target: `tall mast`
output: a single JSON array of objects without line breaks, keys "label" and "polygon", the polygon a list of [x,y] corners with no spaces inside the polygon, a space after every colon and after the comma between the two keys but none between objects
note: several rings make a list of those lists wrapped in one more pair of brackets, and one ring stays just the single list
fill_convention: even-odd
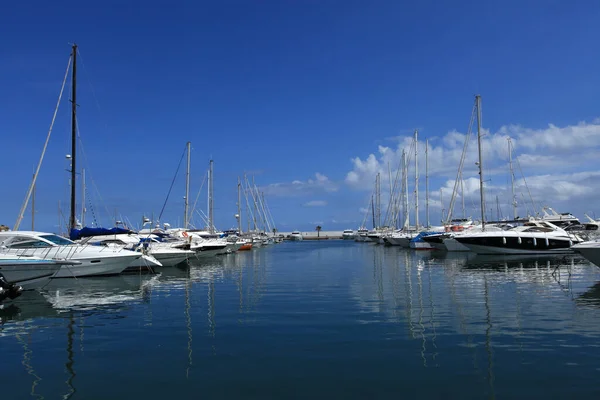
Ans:
[{"label": "tall mast", "polygon": [[480,196],[481,216],[482,230],[485,230],[485,207],[484,184],[484,179],[482,161],[482,153],[481,130],[481,96],[476,94],[477,123],[478,151],[479,162],[478,160],[480,183]]},{"label": "tall mast", "polygon": [[408,162],[405,151],[404,149],[402,154],[403,160],[403,164],[404,192],[404,226],[406,230],[410,227],[410,222],[409,203],[408,205],[409,199],[408,176]]},{"label": "tall mast", "polygon": [[211,159],[209,163],[209,205],[208,203],[209,209],[209,231],[211,234],[214,233],[214,191],[213,160]]},{"label": "tall mast", "polygon": [[428,229],[430,225],[429,216],[429,174],[428,167],[429,169],[428,160],[428,139],[426,139],[425,157],[426,183],[426,225]]},{"label": "tall mast", "polygon": [[415,228],[418,229],[419,225],[419,221],[418,194],[418,180],[419,176],[418,171],[418,130],[415,130],[414,136],[415,146]]},{"label": "tall mast", "polygon": [[82,182],[81,201],[81,226],[84,227],[85,225],[85,214],[86,210],[85,206],[86,198],[85,192],[86,188],[85,171],[83,168],[81,174],[82,178]]},{"label": "tall mast", "polygon": [[77,56],[77,45],[73,43],[72,50],[72,96],[71,103],[72,101],[71,142],[71,182],[70,207],[69,228],[69,232],[76,227],[76,164],[77,131],[76,112],[77,108],[76,95],[76,76],[77,62],[76,64]]},{"label": "tall mast", "polygon": [[237,198],[238,224],[238,232],[241,236],[242,232],[241,209],[241,184],[240,179],[238,176],[237,193]]},{"label": "tall mast", "polygon": [[451,222],[449,221],[445,221],[444,216],[444,211],[443,194],[443,188],[440,188],[440,202],[441,214],[441,218],[442,224],[447,223]]},{"label": "tall mast", "polygon": [[517,203],[515,194],[514,181],[514,175],[512,163],[512,142],[510,137],[508,138],[507,139],[508,144],[509,162],[509,166],[511,178],[511,196],[513,211],[513,215],[515,221],[518,217],[517,212]]},{"label": "tall mast", "polygon": [[258,229],[257,219],[258,209],[257,203],[256,201],[254,187],[256,186],[255,183],[255,179],[253,175],[252,179],[252,183],[251,192],[253,201],[254,209],[254,230],[257,231]]},{"label": "tall mast", "polygon": [[376,176],[376,208],[375,214],[376,220],[376,226],[373,228],[377,229],[380,228],[381,222],[381,192],[380,177],[380,173],[378,172]]},{"label": "tall mast", "polygon": [[371,200],[372,215],[373,225],[373,229],[376,229],[375,211],[374,197],[372,195]]},{"label": "tall mast", "polygon": [[[33,185],[32,196],[32,206],[31,210],[32,214],[31,231],[35,231],[35,188],[35,184]],[[35,172],[34,173],[34,178],[33,178],[35,181]]]},{"label": "tall mast", "polygon": [[460,188],[461,192],[462,210],[463,218],[466,219],[465,197],[464,194],[464,181],[462,175],[462,169],[460,172]]},{"label": "tall mast", "polygon": [[190,177],[191,155],[190,153],[191,143],[189,140],[186,145],[187,149],[187,156],[186,179],[186,183],[184,203],[184,229],[187,229],[189,224],[189,197]]}]

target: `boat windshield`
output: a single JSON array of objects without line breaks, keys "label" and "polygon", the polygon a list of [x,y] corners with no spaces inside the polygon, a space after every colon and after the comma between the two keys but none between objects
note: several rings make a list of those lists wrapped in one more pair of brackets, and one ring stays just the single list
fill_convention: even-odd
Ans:
[{"label": "boat windshield", "polygon": [[57,245],[71,245],[75,244],[75,243],[65,238],[53,234],[50,234],[46,235],[40,235],[40,237],[53,243]]}]

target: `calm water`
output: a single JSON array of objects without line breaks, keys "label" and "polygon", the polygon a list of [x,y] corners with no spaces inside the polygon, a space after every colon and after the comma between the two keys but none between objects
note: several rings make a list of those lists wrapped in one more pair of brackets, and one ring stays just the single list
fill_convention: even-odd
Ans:
[{"label": "calm water", "polygon": [[577,257],[504,259],[410,251],[362,243],[341,242],[291,242],[224,257],[185,269],[165,268],[160,276],[123,276],[106,278],[54,281],[45,294],[28,293],[0,312],[0,378],[3,398],[75,399],[300,398],[355,399],[374,398],[600,398],[600,269]]}]

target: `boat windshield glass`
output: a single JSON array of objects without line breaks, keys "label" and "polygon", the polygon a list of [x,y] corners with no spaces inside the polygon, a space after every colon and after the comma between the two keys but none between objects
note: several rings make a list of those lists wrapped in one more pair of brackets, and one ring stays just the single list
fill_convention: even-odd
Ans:
[{"label": "boat windshield glass", "polygon": [[50,234],[46,235],[40,235],[40,237],[53,243],[57,245],[70,245],[75,244],[75,243],[65,238],[53,234]]}]

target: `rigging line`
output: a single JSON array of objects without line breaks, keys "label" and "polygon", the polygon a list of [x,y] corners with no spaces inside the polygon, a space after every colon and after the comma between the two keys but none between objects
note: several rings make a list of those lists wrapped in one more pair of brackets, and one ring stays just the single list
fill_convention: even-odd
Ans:
[{"label": "rigging line", "polygon": [[207,179],[207,173],[205,173],[203,177],[203,180],[199,189],[193,206],[191,210],[191,211],[192,216],[195,210],[198,201],[203,187]]},{"label": "rigging line", "polygon": [[[80,133],[78,120],[76,117],[76,125],[78,142],[86,169],[88,172],[88,177],[92,184],[98,196],[100,201],[106,212],[106,216],[110,221],[111,215],[106,203],[103,198],[95,181],[94,178],[87,155],[84,148],[82,139]],[[94,218],[98,226],[98,220],[97,222],[95,215]]]},{"label": "rigging line", "polygon": [[187,143],[178,164],[178,166],[176,172],[173,178],[168,192],[165,200],[158,218],[159,222],[162,218],[162,216],[164,211],[170,195],[175,182],[180,168],[183,160],[185,156],[187,149]]},{"label": "rigging line", "polygon": [[104,113],[100,106],[95,90],[90,78],[91,74],[88,72],[86,67],[82,56],[81,55],[79,48],[77,48],[77,53],[79,57],[80,62],[86,75],[87,80],[91,90],[92,96],[93,97],[96,104],[96,106],[98,110],[101,115],[101,117],[104,121],[104,123],[106,131],[108,131],[108,125],[106,122],[105,114]]},{"label": "rigging line", "polygon": [[64,90],[68,77],[68,73],[70,69],[72,58],[70,56],[61,88],[58,98],[57,104],[54,112],[45,142],[43,148],[42,153],[40,158],[34,175],[31,183],[27,192],[25,199],[23,203],[16,222],[14,226],[13,230],[18,230],[33,191],[43,160],[51,135],[61,101]]},{"label": "rigging line", "polygon": [[[472,130],[476,115],[477,104],[475,104],[472,109],[472,112],[468,130],[465,136],[465,141],[457,173],[457,178],[455,179],[454,186],[448,210],[446,223],[450,223],[451,219],[453,215],[455,202],[456,198],[456,194],[458,190],[459,179],[462,179],[462,173],[463,169],[469,142],[472,134]],[[478,113],[481,114],[481,112]]]},{"label": "rigging line", "polygon": [[516,162],[522,177],[529,196],[533,207],[533,211],[535,214],[539,214],[539,209],[533,199],[530,189],[528,185],[525,177],[522,171],[521,166],[519,161],[519,157],[516,157]]}]

